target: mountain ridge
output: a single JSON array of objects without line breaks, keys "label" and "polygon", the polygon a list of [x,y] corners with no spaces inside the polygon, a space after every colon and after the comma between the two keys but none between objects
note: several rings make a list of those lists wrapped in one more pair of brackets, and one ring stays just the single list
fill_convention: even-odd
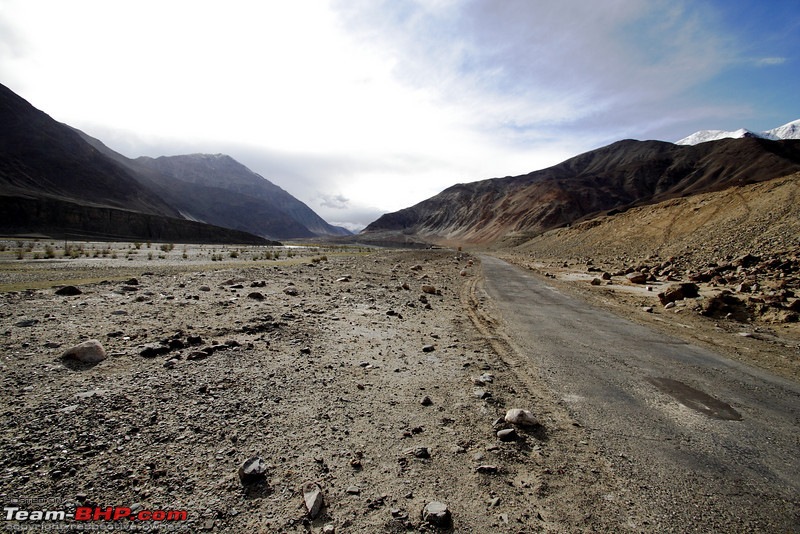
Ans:
[{"label": "mountain ridge", "polygon": [[736,138],[755,137],[773,140],[800,139],[800,118],[780,126],[766,131],[758,132],[744,128],[741,128],[733,131],[717,130],[701,130],[679,140],[674,144],[685,145],[693,145],[706,142],[730,138]]},{"label": "mountain ridge", "polygon": [[570,158],[555,166],[515,177],[496,178],[451,186],[437,195],[408,208],[383,216],[366,227],[361,237],[385,240],[389,234],[419,237],[440,244],[467,243],[489,243],[508,235],[532,235],[604,213],[625,210],[633,206],[769,179],[800,170],[800,140],[773,141],[757,138],[746,138],[691,145],[678,145],[666,142],[625,140]]}]

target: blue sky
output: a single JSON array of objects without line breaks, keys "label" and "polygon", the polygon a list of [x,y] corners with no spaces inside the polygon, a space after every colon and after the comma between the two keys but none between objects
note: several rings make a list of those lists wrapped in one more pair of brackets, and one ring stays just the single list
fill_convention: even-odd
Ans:
[{"label": "blue sky", "polygon": [[247,0],[113,0],[0,0],[0,81],[56,119],[79,128],[129,157],[201,152],[227,153],[301,199],[327,220],[357,228],[385,213],[417,203],[455,183],[530,172],[623,138],[676,140],[700,129],[769,129],[800,118],[800,0],[602,0],[301,0],[294,2]]}]

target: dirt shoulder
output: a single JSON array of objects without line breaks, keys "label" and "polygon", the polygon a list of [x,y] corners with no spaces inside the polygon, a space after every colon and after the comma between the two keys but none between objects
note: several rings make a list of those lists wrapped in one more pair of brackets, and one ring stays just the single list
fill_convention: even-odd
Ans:
[{"label": "dirt shoulder", "polygon": [[[187,510],[188,520],[171,525],[178,531],[257,532],[398,532],[410,531],[501,532],[648,531],[630,488],[621,487],[586,433],[508,347],[470,256],[447,251],[300,250],[281,262],[265,259],[256,249],[215,249],[182,250],[179,246],[162,261],[123,256],[50,262],[25,259],[4,267],[1,281],[9,291],[0,294],[2,325],[2,409],[0,494],[5,504],[48,503],[52,510],[69,510],[82,506],[120,506],[140,510]],[[90,338],[99,340],[109,357],[94,365],[67,364],[58,357],[68,348]],[[446,504],[453,524],[440,528],[422,520],[422,510],[432,501]],[[501,420],[510,407],[530,410],[541,424],[531,428],[515,427]],[[305,505],[303,486],[316,483],[325,502],[319,516],[311,518]],[[256,481],[243,483],[237,471],[254,456],[266,467]],[[75,281],[80,294],[65,297],[54,293],[66,281]],[[501,442],[496,432],[513,427],[518,439]]]}]

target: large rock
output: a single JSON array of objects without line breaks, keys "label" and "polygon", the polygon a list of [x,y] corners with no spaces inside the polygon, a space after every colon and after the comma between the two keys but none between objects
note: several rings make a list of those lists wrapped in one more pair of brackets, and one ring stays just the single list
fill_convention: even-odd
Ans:
[{"label": "large rock", "polygon": [[648,274],[641,272],[631,272],[626,275],[626,277],[631,283],[638,284],[645,284],[648,278]]},{"label": "large rock", "polygon": [[97,340],[91,339],[70,348],[61,355],[61,359],[75,361],[83,363],[99,363],[107,358],[107,354],[101,343]]},{"label": "large rock", "polygon": [[682,283],[675,286],[672,286],[657,295],[662,305],[688,298],[695,298],[699,296],[699,287],[693,283]]}]

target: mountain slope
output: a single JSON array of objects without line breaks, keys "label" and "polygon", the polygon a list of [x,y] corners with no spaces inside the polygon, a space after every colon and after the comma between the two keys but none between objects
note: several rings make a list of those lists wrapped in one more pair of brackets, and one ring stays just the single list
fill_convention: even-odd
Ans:
[{"label": "mountain slope", "polygon": [[769,130],[761,132],[756,132],[743,128],[734,131],[714,130],[702,130],[694,133],[676,142],[676,144],[683,145],[691,145],[728,138],[735,138],[756,137],[774,140],[796,139],[800,139],[800,119],[798,119],[779,127]]},{"label": "mountain slope", "polygon": [[306,205],[278,186],[254,172],[227,155],[196,154],[153,158],[145,157],[130,159],[112,150],[95,138],[79,132],[87,142],[106,155],[129,169],[137,179],[178,209],[183,216],[190,219],[249,232],[273,239],[284,239],[350,235],[348,230],[330,225]]},{"label": "mountain slope", "polygon": [[462,242],[487,243],[509,234],[531,235],[610,210],[623,210],[633,206],[778,177],[800,170],[800,141],[771,141],[755,138],[725,140],[693,146],[681,146],[666,142],[625,140],[572,158],[550,168],[515,177],[500,178],[453,186],[439,194],[414,206],[381,217],[366,228],[363,233],[374,238],[387,233],[415,234],[434,242]]},{"label": "mountain slope", "polygon": [[177,210],[134,177],[128,169],[107,157],[88,143],[73,129],[52,119],[4,86],[0,85],[0,232],[7,234],[42,234],[58,237],[105,239],[140,239],[197,242],[268,243],[254,235],[186,220]]}]

